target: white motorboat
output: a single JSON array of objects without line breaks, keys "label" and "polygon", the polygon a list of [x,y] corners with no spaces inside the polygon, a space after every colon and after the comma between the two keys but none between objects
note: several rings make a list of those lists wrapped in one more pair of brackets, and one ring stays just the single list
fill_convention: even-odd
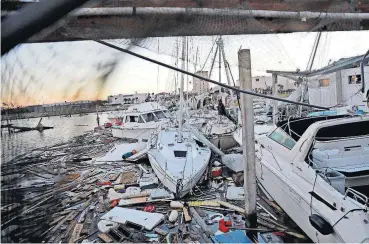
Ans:
[{"label": "white motorboat", "polygon": [[367,211],[368,205],[369,173],[369,116],[354,117],[330,116],[328,117],[321,117],[297,119],[280,122],[268,133],[256,137],[256,172],[258,180],[271,197],[275,200],[294,221],[314,242],[343,242],[358,243],[369,242],[369,216]]},{"label": "white motorboat", "polygon": [[169,122],[166,112],[166,108],[154,102],[148,102],[130,106],[125,113],[121,115],[120,124],[116,124],[112,126],[112,133],[114,137],[132,139],[136,139],[140,142],[147,142],[154,131],[155,132],[162,125]]},{"label": "white motorboat", "polygon": [[173,128],[168,128],[160,131],[157,136],[153,137],[151,144],[151,148],[148,153],[149,160],[154,171],[161,182],[167,189],[176,194],[177,197],[180,198],[187,194],[197,183],[203,175],[206,169],[210,159],[211,153],[210,149],[195,139],[191,133],[187,131],[183,131],[183,138],[181,142],[178,141],[179,129]]}]

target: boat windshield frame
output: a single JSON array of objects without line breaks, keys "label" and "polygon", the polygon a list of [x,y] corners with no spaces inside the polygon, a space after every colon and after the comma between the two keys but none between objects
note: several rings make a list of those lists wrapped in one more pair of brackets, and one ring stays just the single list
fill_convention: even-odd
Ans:
[{"label": "boat windshield frame", "polygon": [[[295,146],[297,142],[288,134],[281,128],[279,127],[277,127],[267,135],[270,139],[279,144],[290,150],[292,150],[294,146]],[[273,135],[278,135],[282,136],[281,140],[278,140],[276,136],[273,137]],[[288,140],[293,142],[293,145],[290,145],[286,143],[287,141]]]}]

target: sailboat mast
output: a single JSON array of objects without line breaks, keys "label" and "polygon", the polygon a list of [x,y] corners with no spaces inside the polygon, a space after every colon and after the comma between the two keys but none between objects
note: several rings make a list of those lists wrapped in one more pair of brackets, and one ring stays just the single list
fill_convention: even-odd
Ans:
[{"label": "sailboat mast", "polygon": [[[184,75],[185,74],[181,73],[180,92],[180,102],[179,127],[179,133],[178,142],[182,142],[183,132],[183,120],[184,96],[183,92],[184,86]],[[182,70],[185,70],[185,61],[186,63],[185,57],[186,37],[182,37],[182,66]]]}]

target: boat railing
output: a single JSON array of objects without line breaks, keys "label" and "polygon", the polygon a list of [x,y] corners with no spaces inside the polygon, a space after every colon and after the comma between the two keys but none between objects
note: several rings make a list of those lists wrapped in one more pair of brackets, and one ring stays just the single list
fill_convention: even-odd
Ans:
[{"label": "boat railing", "polygon": [[346,192],[345,193],[344,198],[345,200],[348,196],[352,195],[351,198],[358,202],[363,204],[365,206],[365,210],[369,209],[368,208],[368,205],[369,201],[368,197],[362,193],[359,192],[351,188],[347,188]]}]

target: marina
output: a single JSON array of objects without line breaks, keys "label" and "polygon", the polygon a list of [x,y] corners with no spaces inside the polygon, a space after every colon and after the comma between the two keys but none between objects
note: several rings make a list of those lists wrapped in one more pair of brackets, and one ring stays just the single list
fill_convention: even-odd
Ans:
[{"label": "marina", "polygon": [[1,131],[1,242],[8,243],[323,243],[368,243],[369,239],[369,54],[367,42],[360,40],[368,37],[369,4],[355,1],[297,1],[270,3],[259,1],[174,1],[98,2],[80,1],[2,2],[2,86]]}]

